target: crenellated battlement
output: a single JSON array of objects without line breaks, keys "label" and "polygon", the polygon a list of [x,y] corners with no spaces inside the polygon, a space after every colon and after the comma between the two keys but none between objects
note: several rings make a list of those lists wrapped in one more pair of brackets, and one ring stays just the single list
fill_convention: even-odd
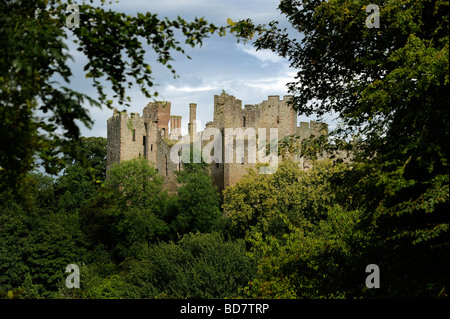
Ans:
[{"label": "crenellated battlement", "polygon": [[[148,159],[165,179],[165,183],[169,189],[176,189],[177,185],[175,172],[182,169],[181,163],[171,163],[169,155],[171,146],[182,140],[193,142],[197,133],[196,116],[197,104],[189,103],[189,109],[188,140],[181,136],[181,116],[171,115],[171,103],[166,101],[149,102],[143,109],[142,115],[135,113],[128,114],[114,109],[113,114],[108,120],[107,157],[108,168],[113,163],[123,161],[142,156]],[[297,115],[291,106],[292,96],[286,94],[281,100],[279,95],[270,95],[259,104],[247,104],[242,107],[242,101],[222,91],[221,95],[214,95],[214,119],[206,124],[206,128],[217,128],[223,133],[225,128],[236,129],[252,128],[256,130],[263,128],[269,129],[277,128],[278,140],[298,133],[302,139],[312,135],[327,134],[327,124],[316,122],[301,122],[297,127]],[[242,163],[228,163],[222,162],[211,165],[210,172],[215,184],[221,190],[239,181],[254,164],[245,162],[248,160],[244,155]]]}]

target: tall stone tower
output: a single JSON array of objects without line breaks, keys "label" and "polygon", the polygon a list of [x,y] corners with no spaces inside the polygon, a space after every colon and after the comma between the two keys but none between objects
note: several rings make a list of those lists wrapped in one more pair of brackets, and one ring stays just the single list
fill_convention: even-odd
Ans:
[{"label": "tall stone tower", "polygon": [[157,143],[158,133],[162,138],[169,137],[170,102],[151,102],[144,108],[142,117],[137,113],[132,113],[129,115],[125,112],[119,112],[115,109],[112,117],[108,119],[107,126],[107,132],[108,136],[107,143],[107,168],[113,163],[129,160],[141,156],[145,156],[151,162],[156,162],[156,155],[158,146]]},{"label": "tall stone tower", "polygon": [[146,142],[148,141],[144,138],[148,136],[148,131],[152,131],[152,127],[148,127],[148,123],[137,113],[133,113],[129,115],[125,112],[121,112],[114,110],[113,116],[108,119],[107,128],[107,132],[108,136],[107,141],[107,165],[108,169],[113,163],[129,160],[141,156],[147,156]]},{"label": "tall stone tower", "polygon": [[[236,136],[233,140],[233,145],[227,145],[233,148],[233,162],[229,163],[225,158],[225,152],[223,152],[223,158],[222,163],[217,163],[211,167],[211,174],[215,184],[219,189],[223,189],[236,183],[246,173],[248,169],[255,167],[255,163],[249,159],[249,140],[252,137],[244,134],[254,132],[257,134],[258,130],[264,129],[268,140],[270,137],[270,129],[277,129],[278,135],[278,140],[286,136],[295,134],[297,129],[297,113],[289,106],[292,96],[284,96],[282,100],[276,95],[267,97],[269,98],[258,105],[246,105],[242,109],[242,101],[225,93],[214,96],[214,121],[207,126],[216,127],[221,131],[223,139],[222,145],[226,147],[225,137],[227,129],[241,129],[244,135],[240,137]],[[238,156],[237,150],[238,143],[244,146],[244,153]]]}]

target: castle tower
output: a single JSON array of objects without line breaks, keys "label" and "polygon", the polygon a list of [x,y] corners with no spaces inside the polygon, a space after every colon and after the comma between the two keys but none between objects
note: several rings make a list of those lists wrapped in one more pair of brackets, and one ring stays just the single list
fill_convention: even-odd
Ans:
[{"label": "castle tower", "polygon": [[[224,138],[226,128],[242,130],[245,134],[257,131],[262,128],[266,128],[266,135],[269,140],[269,133],[271,128],[276,128],[278,133],[278,139],[281,139],[296,132],[297,115],[290,105],[291,96],[284,96],[282,100],[278,95],[271,95],[260,104],[252,105],[246,105],[242,109],[242,101],[229,94],[214,95],[214,121],[209,125],[220,129]],[[236,158],[237,154],[238,140],[236,136],[231,146],[233,149],[233,163],[226,163],[224,158],[221,164],[216,166],[211,169],[213,178],[219,189],[223,189],[236,183],[246,173],[249,168],[255,167],[255,164],[250,162],[248,157],[249,155],[248,140],[245,136],[243,142],[241,137],[240,142],[244,144],[244,149],[243,156]],[[225,147],[225,140],[223,144]]]},{"label": "castle tower", "polygon": [[162,102],[161,100],[156,102],[151,102],[147,104],[143,111],[143,116],[146,123],[152,123],[156,124],[157,130],[161,132],[161,136],[164,138],[169,138],[169,124],[170,118],[171,102],[166,101]]},{"label": "castle tower", "polygon": [[108,119],[107,126],[107,165],[108,169],[113,163],[129,160],[141,156],[146,156],[146,145],[148,132],[146,123],[144,118],[137,113],[126,114],[128,113],[126,111],[120,112],[115,109],[112,117]]},{"label": "castle tower", "polygon": [[227,127],[229,128],[236,127],[241,127],[242,125],[241,111],[242,107],[242,100],[237,99],[233,96],[226,93],[222,93],[221,95],[214,95],[214,115],[213,126],[221,130]]}]

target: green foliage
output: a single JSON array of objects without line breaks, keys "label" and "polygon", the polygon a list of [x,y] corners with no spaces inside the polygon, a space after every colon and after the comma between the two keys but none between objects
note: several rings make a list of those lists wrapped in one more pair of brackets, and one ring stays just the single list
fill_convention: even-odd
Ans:
[{"label": "green foliage", "polygon": [[211,178],[203,164],[186,163],[183,171],[180,172],[177,179],[181,186],[179,187],[176,205],[178,212],[172,224],[173,229],[178,233],[182,234],[190,232],[209,232],[216,229],[222,216],[220,209],[220,203],[219,194],[216,188],[212,184]]},{"label": "green foliage", "polygon": [[[177,243],[171,242],[163,242],[150,246],[141,260],[133,260],[126,264],[129,271],[128,280],[136,286],[143,293],[141,297],[166,298],[230,298],[238,296],[238,288],[242,286],[250,279],[254,269],[253,261],[246,255],[245,245],[242,240],[234,241],[225,241],[220,234],[214,232],[207,234],[188,234],[182,237]],[[152,295],[145,295],[149,291]]]},{"label": "green foliage", "polygon": [[[249,20],[218,27],[200,18],[190,22],[179,17],[175,20],[163,19],[149,12],[141,13],[132,16],[106,8],[108,3],[102,1],[99,6],[94,6],[91,1],[77,2],[80,18],[80,27],[70,29],[66,25],[67,16],[66,8],[75,1],[42,0],[30,1],[14,1],[1,1],[0,6],[0,51],[0,99],[2,107],[0,111],[0,180],[13,188],[21,184],[27,172],[34,168],[38,158],[48,173],[56,173],[65,167],[64,155],[78,156],[77,147],[80,135],[79,124],[90,128],[93,122],[84,103],[99,107],[103,106],[112,107],[113,100],[105,92],[110,89],[118,104],[129,105],[131,100],[126,91],[136,83],[146,98],[159,96],[157,92],[151,92],[155,85],[151,67],[145,59],[148,52],[156,53],[156,62],[166,66],[175,75],[177,75],[170,62],[175,51],[186,55],[183,45],[200,46],[204,39],[215,33],[223,36],[228,31],[243,40],[251,38],[255,28]],[[73,73],[69,64],[71,57],[67,52],[70,39],[75,48],[86,56],[88,62],[83,67],[84,76],[91,80],[98,96],[93,97],[69,88]],[[174,35],[178,31],[185,38],[185,44],[180,43]]]},{"label": "green foliage", "polygon": [[83,168],[86,170],[86,174],[90,174],[92,178],[101,181],[105,180],[106,174],[106,148],[107,142],[106,138],[100,137],[81,137],[79,141],[76,145],[77,149],[77,155],[74,156],[66,155],[65,159],[66,163],[65,169],[67,169],[67,166],[78,166]]},{"label": "green foliage", "polygon": [[34,203],[37,207],[41,207],[47,209],[54,207],[56,203],[55,198],[55,185],[56,181],[54,177],[48,175],[41,172],[33,172],[29,173],[26,179],[27,183],[26,198]]},{"label": "green foliage", "polygon": [[119,266],[112,261],[109,253],[104,249],[105,247],[101,245],[98,245],[91,251],[95,257],[89,264],[84,264],[80,265],[80,289],[68,289],[62,281],[58,290],[58,298],[73,299],[107,299],[130,298],[130,295],[126,293],[126,287],[129,286],[125,281],[124,273],[120,271]]},{"label": "green foliage", "polygon": [[297,164],[286,158],[283,162],[280,163],[276,172],[270,175],[261,175],[253,170],[234,186],[227,188],[224,192],[224,202],[223,207],[225,212],[232,222],[231,231],[236,236],[243,237],[250,232],[257,231],[280,238],[288,229],[284,219],[297,226],[302,225],[311,225],[326,217],[329,207],[333,205],[335,197],[329,179],[335,173],[343,169],[342,166],[336,166],[330,161],[320,161],[315,164],[311,171],[302,171]]},{"label": "green foliage", "polygon": [[124,256],[132,251],[137,254],[142,245],[147,245],[154,241],[162,236],[166,236],[169,229],[165,220],[164,220],[168,198],[166,191],[163,191],[163,178],[159,175],[153,167],[148,164],[146,158],[139,158],[128,161],[125,161],[111,166],[108,173],[109,175],[106,181],[106,191],[111,193],[107,197],[111,204],[106,211],[107,218],[112,221],[110,232],[114,242],[115,248],[120,255]]},{"label": "green foliage", "polygon": [[127,128],[132,132],[133,132],[133,122],[131,118],[130,118],[127,124]]},{"label": "green foliage", "polygon": [[[367,28],[364,23],[368,15],[365,11],[367,1],[309,1],[281,0],[279,7],[289,20],[294,30],[301,30],[301,37],[286,29],[279,29],[276,22],[271,23],[270,27],[254,44],[260,49],[270,49],[289,60],[292,67],[298,70],[295,82],[287,84],[294,97],[292,105],[301,114],[322,116],[333,111],[339,117],[340,125],[331,134],[335,148],[351,152],[351,168],[333,175],[330,180],[334,188],[333,195],[346,211],[361,211],[361,221],[356,228],[366,233],[367,241],[360,255],[354,256],[362,262],[375,262],[388,273],[384,291],[372,294],[379,297],[409,296],[414,297],[446,295],[449,284],[448,228],[449,220],[448,208],[449,106],[449,34],[448,1],[373,1],[380,7],[380,28]],[[310,154],[311,146],[325,146],[308,142],[299,153]]]},{"label": "green foliage", "polygon": [[356,227],[362,215],[360,211],[349,211],[340,206],[333,181],[333,177],[346,171],[348,167],[343,164],[335,164],[331,161],[319,161],[314,163],[313,168],[307,171],[302,171],[297,164],[286,159],[279,166],[277,171],[271,175],[260,175],[255,172],[251,172],[233,187],[229,187],[224,193],[224,208],[232,222],[231,231],[236,236],[244,236],[250,245],[252,257],[258,261],[258,273],[242,291],[243,296],[250,298],[342,298],[352,293],[360,284],[346,278],[356,266],[357,256],[353,250],[358,245],[363,246],[367,240]]},{"label": "green foliage", "polygon": [[375,161],[388,172],[395,171],[397,167],[404,167],[404,178],[419,181],[428,181],[438,174],[448,174],[448,156],[449,64],[448,48],[449,38],[448,1],[410,1],[372,2],[379,5],[381,12],[380,28],[367,28],[364,24],[367,14],[364,9],[368,3],[364,1],[345,2],[341,1],[304,1],[300,6],[298,1],[282,0],[279,8],[290,20],[294,28],[302,32],[301,40],[285,30],[278,29],[276,23],[254,43],[259,48],[271,49],[282,56],[289,58],[292,67],[299,70],[295,82],[289,84],[289,91],[294,94],[293,106],[299,113],[323,115],[332,111],[338,115],[342,125],[332,134],[336,137],[355,139],[353,150],[356,159]]},{"label": "green foliage", "polygon": [[99,244],[103,245],[111,250],[113,243],[113,232],[112,228],[113,222],[113,216],[109,215],[109,211],[114,205],[112,200],[110,200],[112,194],[105,192],[107,193],[99,193],[88,203],[80,209],[79,216],[79,226],[81,230],[85,235],[87,240],[93,248]]},{"label": "green foliage", "polygon": [[22,296],[28,298],[47,298],[54,297],[59,283],[64,277],[64,271],[66,266],[71,263],[78,263],[86,257],[86,250],[84,238],[76,226],[77,222],[76,216],[50,212],[46,214],[41,213],[37,210],[30,212],[17,204],[7,205],[3,204],[0,210],[0,273],[0,291],[8,291],[14,288],[24,288]]},{"label": "green foliage", "polygon": [[[416,200],[398,204],[398,197],[410,194],[417,184],[405,179],[400,172],[387,174],[374,165],[353,163],[348,164],[319,161],[309,171],[300,171],[296,165],[287,161],[280,164],[276,173],[272,175],[262,175],[252,172],[238,183],[225,191],[224,206],[231,223],[230,227],[232,235],[245,238],[249,245],[251,256],[258,261],[258,273],[242,291],[243,296],[250,298],[353,298],[432,297],[445,296],[449,277],[445,275],[449,264],[447,229],[448,207],[448,176],[438,176],[425,194]],[[371,263],[376,263],[383,271],[383,290],[375,290],[364,287],[364,268]]]},{"label": "green foliage", "polygon": [[161,196],[165,196],[162,190],[163,182],[162,176],[157,174],[156,169],[149,165],[146,159],[142,157],[113,164],[108,172],[109,176],[106,182],[106,187],[117,193],[119,196],[116,203],[123,208],[131,206],[142,207],[152,207],[158,200]]},{"label": "green foliage", "polygon": [[[386,269],[385,280],[386,281],[382,296],[391,298],[403,296],[416,297],[435,297],[445,295],[449,282],[447,271],[450,260],[448,253],[448,219],[449,215],[448,198],[448,176],[438,175],[428,182],[420,182],[405,178],[404,170],[400,168],[397,171],[386,173],[377,165],[364,164],[354,169],[352,178],[345,177],[341,180],[342,184],[347,185],[345,191],[355,194],[354,205],[366,212],[361,219],[359,228],[365,232],[369,240],[360,255],[361,260],[379,260],[378,267]],[[351,187],[350,181],[355,184]]]}]

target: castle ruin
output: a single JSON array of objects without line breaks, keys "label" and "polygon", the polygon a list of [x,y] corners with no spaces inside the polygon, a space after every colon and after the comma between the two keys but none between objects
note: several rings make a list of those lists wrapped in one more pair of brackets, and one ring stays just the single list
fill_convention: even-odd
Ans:
[{"label": "castle ruin", "polygon": [[[182,136],[181,129],[181,116],[171,115],[171,102],[150,102],[144,108],[142,114],[121,112],[114,110],[114,115],[107,120],[107,169],[113,164],[142,156],[147,159],[164,178],[164,185],[170,191],[175,191],[178,186],[176,172],[183,169],[183,164],[180,160],[174,161],[171,155],[171,148],[178,143],[192,144],[198,141],[202,147],[208,142],[200,138],[202,132],[198,132],[196,117],[196,111],[197,105],[193,103],[189,104],[189,113],[188,136]],[[213,121],[206,123],[205,129],[214,128],[219,132],[222,139],[219,144],[221,148],[226,148],[225,134],[227,129],[243,129],[252,128],[259,132],[265,128],[269,137],[269,130],[276,128],[278,133],[278,141],[294,134],[300,136],[300,140],[315,135],[327,134],[328,129],[326,124],[315,122],[302,122],[297,127],[297,114],[289,104],[293,96],[284,96],[282,100],[276,95],[270,96],[260,104],[242,106],[242,101],[229,94],[223,93],[214,97],[214,114]],[[249,169],[256,167],[254,161],[249,160],[249,152],[244,151],[242,155],[233,162],[224,161],[225,152],[220,152],[220,156],[210,165],[210,174],[214,184],[221,190],[236,184]],[[294,160],[298,161],[299,165],[303,165],[303,160],[294,156]],[[242,142],[246,150],[250,147],[247,140]]]}]

